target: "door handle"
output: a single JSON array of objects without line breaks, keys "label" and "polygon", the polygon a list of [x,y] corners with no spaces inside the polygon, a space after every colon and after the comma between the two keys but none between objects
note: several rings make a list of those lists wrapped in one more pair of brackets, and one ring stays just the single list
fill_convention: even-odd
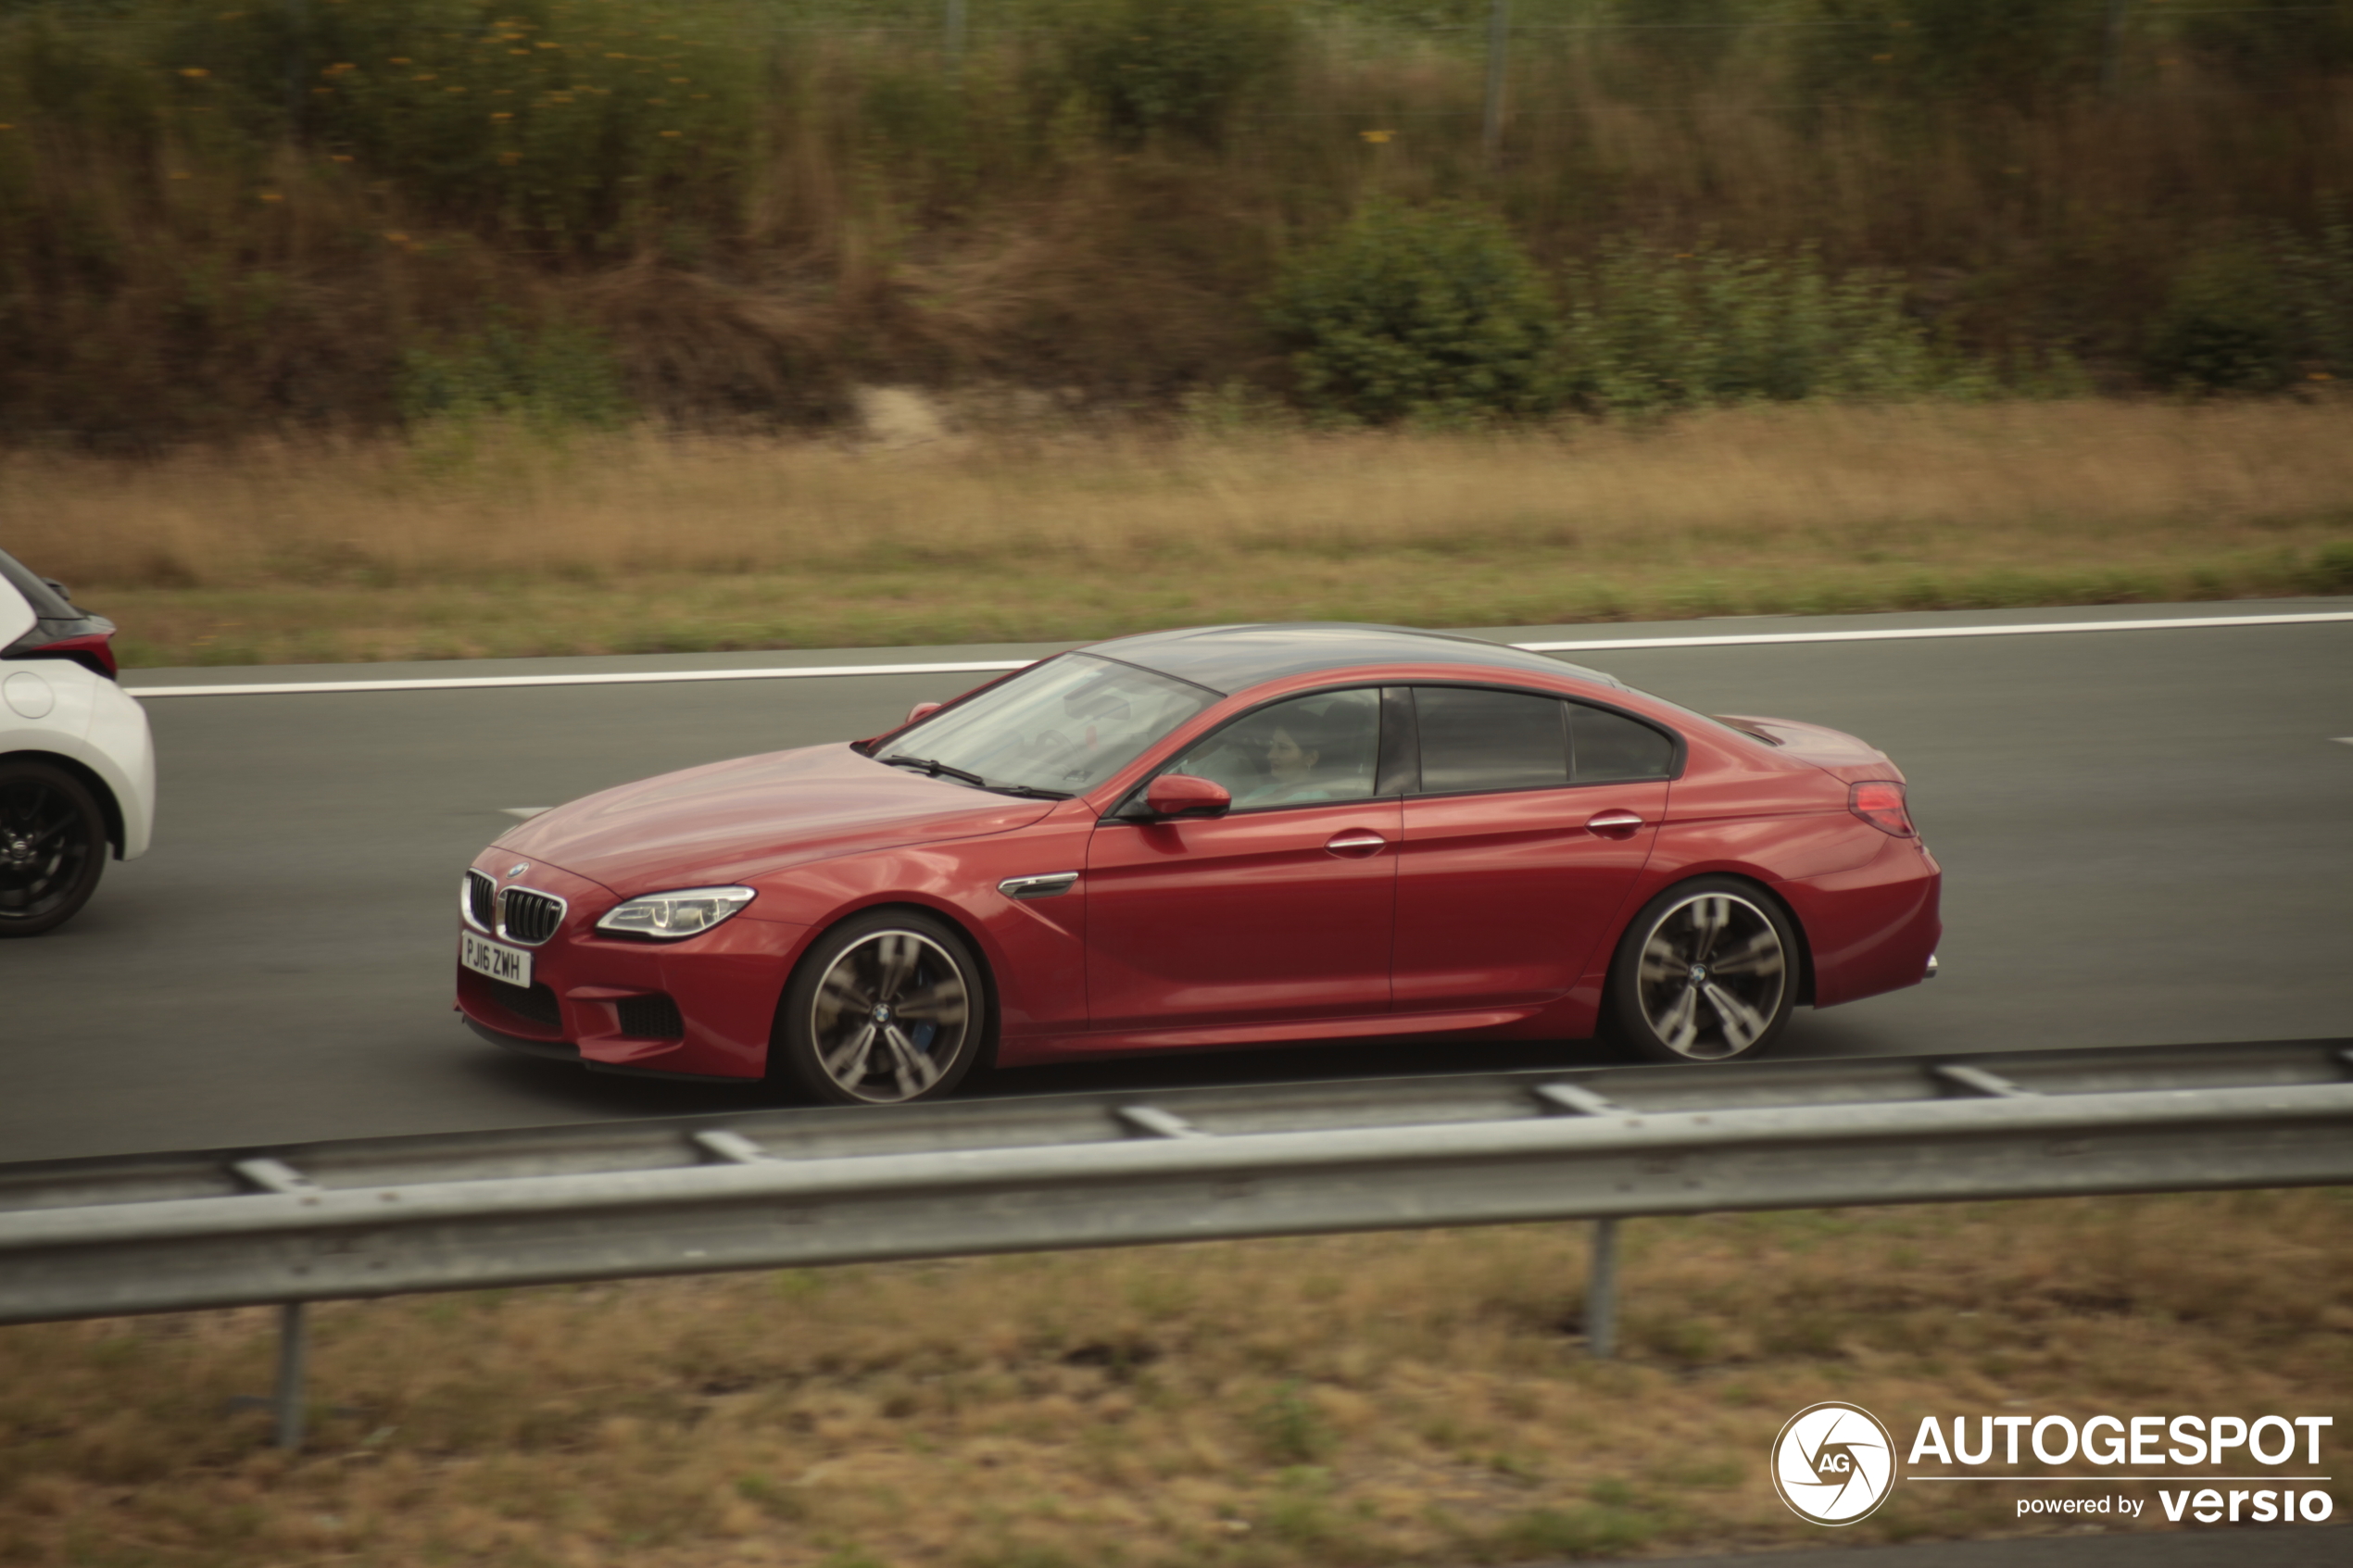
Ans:
[{"label": "door handle", "polygon": [[1636,813],[1623,809],[1604,810],[1592,817],[1585,825],[1588,831],[1597,836],[1622,840],[1629,838],[1644,826],[1643,820]]},{"label": "door handle", "polygon": [[1378,833],[1365,828],[1341,831],[1327,841],[1325,847],[1328,853],[1341,857],[1363,858],[1376,854],[1385,847],[1388,841]]}]

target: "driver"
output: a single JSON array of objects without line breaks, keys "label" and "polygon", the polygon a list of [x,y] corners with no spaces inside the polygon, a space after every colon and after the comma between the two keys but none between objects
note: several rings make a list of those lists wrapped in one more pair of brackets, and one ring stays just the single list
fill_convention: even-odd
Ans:
[{"label": "driver", "polygon": [[1330,781],[1317,771],[1335,737],[1329,719],[1294,705],[1287,708],[1265,745],[1266,782],[1238,802],[1258,805],[1331,800]]}]

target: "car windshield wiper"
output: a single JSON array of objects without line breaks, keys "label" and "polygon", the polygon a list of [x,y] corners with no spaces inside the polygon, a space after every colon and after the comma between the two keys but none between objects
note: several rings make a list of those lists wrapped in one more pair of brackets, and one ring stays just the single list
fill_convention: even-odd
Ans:
[{"label": "car windshield wiper", "polygon": [[886,764],[919,771],[934,777],[946,777],[976,788],[988,788],[987,783],[981,775],[930,759],[919,758],[904,754],[894,754],[879,759]]},{"label": "car windshield wiper", "polygon": [[1027,798],[1056,800],[1073,798],[1072,792],[1061,791],[1017,784],[1004,783],[988,784],[983,786],[994,793]]}]

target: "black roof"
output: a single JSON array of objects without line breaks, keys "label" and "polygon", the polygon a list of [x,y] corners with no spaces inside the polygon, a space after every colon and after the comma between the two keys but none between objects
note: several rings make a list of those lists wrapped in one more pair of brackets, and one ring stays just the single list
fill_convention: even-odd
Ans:
[{"label": "black roof", "polygon": [[1416,663],[1574,675],[1622,689],[1623,684],[1608,674],[1504,645],[1454,634],[1384,625],[1317,622],[1217,626],[1149,633],[1092,645],[1084,651],[1139,666],[1228,695],[1273,679],[1369,664]]}]

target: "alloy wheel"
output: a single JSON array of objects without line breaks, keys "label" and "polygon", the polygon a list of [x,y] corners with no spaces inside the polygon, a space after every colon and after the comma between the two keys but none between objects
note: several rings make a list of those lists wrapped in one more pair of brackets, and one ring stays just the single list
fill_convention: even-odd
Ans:
[{"label": "alloy wheel", "polygon": [[935,1086],[958,1060],[972,1025],[975,1000],[963,971],[938,943],[916,931],[898,929],[871,933],[837,956],[818,982],[810,1012],[811,1040],[816,1060],[831,1082],[850,1098],[872,1103],[889,1103],[917,1098]]},{"label": "alloy wheel", "polygon": [[1636,975],[1637,998],[1649,1030],[1672,1055],[1693,1060],[1718,1060],[1745,1054],[1767,1034],[1780,1012],[1789,960],[1776,923],[1755,904],[1730,893],[1709,891],[1695,894],[1672,905],[1654,924],[1642,947]]}]

